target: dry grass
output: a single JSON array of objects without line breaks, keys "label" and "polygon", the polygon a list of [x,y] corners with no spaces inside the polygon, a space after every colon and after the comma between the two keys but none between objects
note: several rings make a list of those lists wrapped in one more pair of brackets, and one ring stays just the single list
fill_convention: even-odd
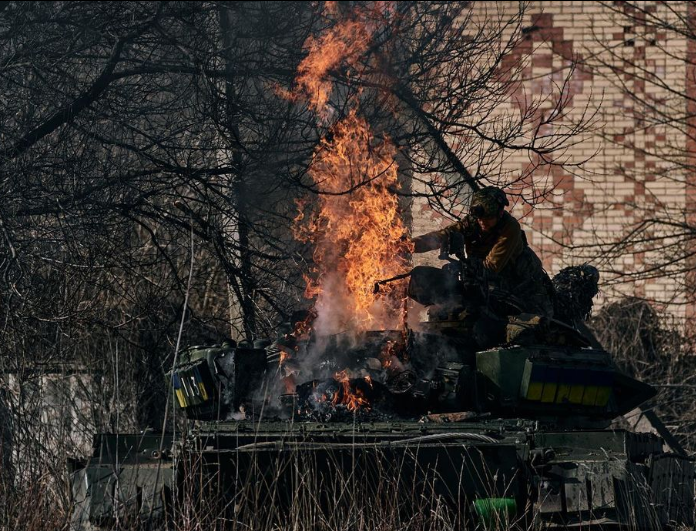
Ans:
[{"label": "dry grass", "polygon": [[[138,518],[132,511],[122,510],[119,522],[112,522],[99,529],[126,531],[293,531],[449,531],[464,529],[489,529],[527,531],[543,529],[538,515],[528,506],[529,518],[513,521],[503,518],[487,526],[477,525],[471,510],[471,500],[464,497],[462,490],[443,492],[443,482],[449,466],[437,469],[413,466],[419,459],[409,450],[397,458],[378,449],[370,452],[371,459],[347,451],[328,456],[315,451],[286,451],[274,449],[261,459],[252,453],[242,470],[229,466],[236,453],[220,454],[222,468],[209,460],[213,454],[190,452],[187,459],[179,463],[182,479],[171,493],[169,508],[165,521],[149,521]],[[0,530],[70,530],[70,513],[65,501],[65,478],[46,477],[33,479],[12,489],[3,489]],[[501,489],[491,471],[474,469],[458,470],[461,482],[471,481],[472,473],[478,474],[479,483],[490,489],[482,495],[497,496],[513,495]],[[630,494],[637,497],[635,506],[650,507],[648,492]],[[641,512],[630,519],[634,524],[647,517]],[[626,531],[639,527],[628,524]],[[84,531],[95,531],[88,526]]]},{"label": "dry grass", "polygon": [[[335,466],[333,474],[322,474],[314,452],[289,458],[279,452],[275,459],[276,471],[286,461],[283,474],[269,473],[267,463],[252,462],[248,473],[233,477],[216,474],[205,468],[205,455],[195,455],[181,464],[185,479],[173,493],[168,523],[158,527],[174,531],[315,531],[446,531],[464,528],[473,524],[470,502],[454,495],[449,503],[438,485],[442,477],[431,470],[419,469],[422,480],[417,481],[405,461],[384,465],[389,459],[375,459],[368,467]],[[594,318],[593,327],[602,343],[624,370],[645,381],[660,386],[661,393],[653,406],[687,449],[696,451],[696,413],[693,407],[696,391],[696,357],[692,355],[694,343],[670,327],[668,323],[642,301],[630,299],[605,308]],[[66,470],[57,465],[56,455],[47,456],[45,449],[39,444],[36,431],[27,430],[25,438],[15,443],[33,447],[28,450],[14,449],[28,458],[14,464],[13,479],[5,466],[0,475],[0,531],[70,530],[70,481]],[[117,528],[124,531],[155,529],[150,523],[124,518]],[[500,523],[500,528],[538,529],[534,514],[530,522]],[[232,493],[229,485],[237,485]]]},{"label": "dry grass", "polygon": [[[337,456],[317,460],[318,452],[293,451],[291,455],[279,451],[271,460],[251,458],[245,471],[228,469],[222,475],[202,473],[204,466],[199,458],[188,464],[189,472],[179,494],[175,520],[179,531],[227,530],[358,531],[392,530],[419,531],[456,529],[468,517],[452,503],[447,503],[436,487],[439,477],[430,470],[408,471],[405,462],[384,466],[379,463],[386,463],[376,449],[367,470],[363,466],[369,463],[339,463]],[[231,492],[229,487],[235,484],[238,488]]]}]

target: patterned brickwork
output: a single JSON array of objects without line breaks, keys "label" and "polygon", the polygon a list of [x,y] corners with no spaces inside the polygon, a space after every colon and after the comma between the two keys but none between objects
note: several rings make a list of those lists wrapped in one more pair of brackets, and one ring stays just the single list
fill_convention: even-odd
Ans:
[{"label": "patterned brickwork", "polygon": [[[684,278],[656,278],[629,282],[624,273],[644,271],[664,256],[646,245],[622,246],[622,236],[651,215],[683,217],[685,207],[696,204],[696,187],[687,184],[688,177],[677,176],[663,159],[646,153],[670,146],[686,147],[686,137],[634,115],[635,103],[626,91],[682,112],[685,103],[640,78],[646,74],[658,76],[677,91],[683,91],[689,73],[683,59],[687,50],[687,40],[655,30],[639,22],[629,24],[623,16],[600,2],[533,2],[526,14],[524,41],[507,60],[523,64],[525,82],[507,110],[513,110],[522,93],[528,98],[541,98],[557,90],[575,59],[578,63],[566,91],[569,122],[595,113],[592,134],[583,137],[565,154],[572,163],[588,160],[579,170],[557,166],[541,168],[524,182],[516,183],[512,192],[527,200],[517,200],[512,212],[523,221],[530,244],[540,256],[549,273],[554,274],[564,267],[588,261],[602,269],[603,281],[601,304],[626,294],[642,296],[665,303],[674,314],[683,317],[693,313],[684,300]],[[413,233],[423,232],[444,223],[422,202],[415,201]],[[669,10],[660,2],[643,2],[642,6],[664,18],[674,17],[675,7],[686,13],[685,4],[673,3]],[[530,158],[526,155],[507,159],[504,166],[507,171],[522,173],[529,168]],[[517,2],[495,4],[512,12],[517,9]],[[545,197],[532,207],[529,200],[545,191]],[[663,46],[673,51],[672,57],[660,51]],[[490,7],[488,2],[481,2],[482,9]]]},{"label": "patterned brickwork", "polygon": [[[688,156],[688,162],[692,168],[696,168],[696,66],[692,61],[686,64],[686,91],[689,98],[687,105],[687,130],[686,149]],[[686,194],[687,222],[692,226],[696,225],[696,176],[692,172],[686,178]],[[696,256],[690,260],[689,265],[692,271],[687,276],[685,280],[687,296],[692,299],[696,299]],[[685,311],[686,323],[696,323],[696,304],[687,304]],[[696,27],[696,8],[693,3],[688,3],[686,15],[692,27]],[[687,56],[691,58],[696,57],[696,40],[691,39],[687,44]]]}]

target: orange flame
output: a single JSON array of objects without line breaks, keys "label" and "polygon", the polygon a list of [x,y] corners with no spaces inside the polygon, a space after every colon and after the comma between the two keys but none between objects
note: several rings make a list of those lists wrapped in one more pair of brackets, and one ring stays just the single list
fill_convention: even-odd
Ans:
[{"label": "orange flame", "polygon": [[309,98],[309,106],[313,111],[323,113],[332,91],[333,85],[326,75],[344,61],[350,64],[354,64],[355,59],[364,53],[370,42],[370,36],[364,24],[354,19],[334,27],[318,38],[310,36],[304,44],[309,53],[298,67],[298,75],[296,79],[297,88]]},{"label": "orange flame", "polygon": [[[291,100],[296,100],[299,94],[307,98],[310,109],[325,117],[327,105],[334,86],[329,78],[332,71],[343,65],[350,67],[346,75],[350,78],[351,72],[359,69],[359,62],[371,44],[373,35],[396,11],[396,3],[391,1],[363,2],[347,17],[325,30],[319,37],[309,36],[302,47],[309,53],[298,66],[294,93],[279,89],[280,95]],[[338,2],[325,2],[325,14],[332,18],[338,17],[340,13]]]},{"label": "orange flame", "polygon": [[291,335],[297,338],[302,338],[306,339],[311,331],[313,322],[316,318],[316,314],[314,312],[310,312],[308,316],[303,320],[296,323],[292,332]]},{"label": "orange flame", "polygon": [[349,411],[356,411],[362,408],[369,408],[369,402],[364,396],[360,389],[356,389],[354,394],[351,388],[350,379],[348,372],[344,370],[334,374],[334,379],[342,385],[342,394],[337,393],[332,401],[332,405],[344,404]]},{"label": "orange flame", "polygon": [[387,341],[386,344],[380,353],[379,358],[383,368],[387,369],[391,368],[393,364],[395,359],[398,359],[398,343],[395,341]]},{"label": "orange flame", "polygon": [[285,393],[294,393],[296,389],[296,383],[295,376],[297,373],[293,368],[291,362],[294,356],[290,351],[281,349],[279,359],[280,378],[285,388]]},{"label": "orange flame", "polygon": [[[344,329],[363,330],[377,327],[385,328],[399,322],[394,319],[401,311],[390,297],[394,285],[385,286],[379,304],[372,291],[376,281],[403,273],[409,267],[405,257],[411,249],[405,237],[407,232],[401,220],[395,190],[398,186],[397,166],[394,160],[396,149],[388,138],[376,140],[367,122],[353,109],[346,117],[334,124],[316,149],[308,172],[318,193],[316,214],[305,220],[304,205],[295,222],[295,237],[301,241],[314,243],[314,267],[306,277],[305,297],[315,299],[318,316],[316,326],[325,334]],[[293,94],[284,94],[290,99],[307,98],[309,107],[326,120],[328,103],[333,89],[331,75],[340,67],[349,66],[341,72],[349,78],[357,70],[371,43],[373,35],[395,12],[395,2],[368,2],[362,3],[342,20],[337,21],[317,37],[309,36],[303,47],[309,52],[299,65]],[[341,10],[337,4],[326,9],[330,18],[339,17]]]},{"label": "orange flame", "polygon": [[[337,328],[368,329],[377,325],[383,328],[400,313],[400,301],[389,301],[387,305],[375,305],[376,299],[373,288],[376,281],[401,274],[409,267],[406,257],[411,245],[406,239],[407,231],[399,214],[398,200],[392,189],[398,186],[397,166],[394,161],[395,149],[390,140],[376,141],[367,123],[352,110],[345,119],[334,125],[328,139],[324,138],[315,152],[309,173],[321,193],[318,197],[318,211],[313,219],[304,221],[300,215],[294,232],[298,240],[315,243],[313,278],[307,278],[306,298],[317,296],[317,309],[321,319],[322,309],[330,307],[335,313],[340,306],[341,314]],[[393,290],[393,285],[386,285],[381,293],[389,295]]]}]

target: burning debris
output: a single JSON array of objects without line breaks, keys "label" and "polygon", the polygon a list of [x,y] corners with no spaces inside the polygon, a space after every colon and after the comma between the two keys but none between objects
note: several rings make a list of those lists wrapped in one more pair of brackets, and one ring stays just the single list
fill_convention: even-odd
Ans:
[{"label": "burning debris", "polygon": [[325,422],[349,417],[372,418],[371,414],[373,407],[382,397],[381,387],[374,384],[368,376],[361,378],[351,378],[345,370],[336,374],[332,380],[312,381],[303,384],[297,388],[298,415],[303,418]]},{"label": "burning debris", "polygon": [[[455,386],[462,366],[462,353],[452,348],[442,337],[410,331],[393,330],[344,333],[327,336],[308,335],[299,340],[284,336],[275,343],[293,344],[292,354],[287,357],[270,354],[268,359],[277,362],[279,378],[283,385],[279,389],[281,409],[278,415],[304,420],[320,421],[357,419],[362,421],[395,418],[417,418],[426,413],[429,407],[448,399],[450,394],[456,394]],[[271,346],[268,351],[273,353],[277,347]]]}]

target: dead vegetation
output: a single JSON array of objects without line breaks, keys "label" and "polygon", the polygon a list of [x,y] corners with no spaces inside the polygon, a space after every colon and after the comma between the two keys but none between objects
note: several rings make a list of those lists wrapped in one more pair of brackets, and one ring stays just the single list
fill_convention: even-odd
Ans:
[{"label": "dead vegetation", "polygon": [[643,299],[630,297],[605,306],[592,319],[590,324],[604,348],[613,355],[615,363],[628,374],[657,388],[659,394],[645,406],[654,410],[676,437],[684,448],[691,452],[696,451],[696,411],[693,406],[696,399],[696,357],[694,353],[694,339],[688,335],[689,330],[679,330],[672,318],[659,314],[657,310]]}]

